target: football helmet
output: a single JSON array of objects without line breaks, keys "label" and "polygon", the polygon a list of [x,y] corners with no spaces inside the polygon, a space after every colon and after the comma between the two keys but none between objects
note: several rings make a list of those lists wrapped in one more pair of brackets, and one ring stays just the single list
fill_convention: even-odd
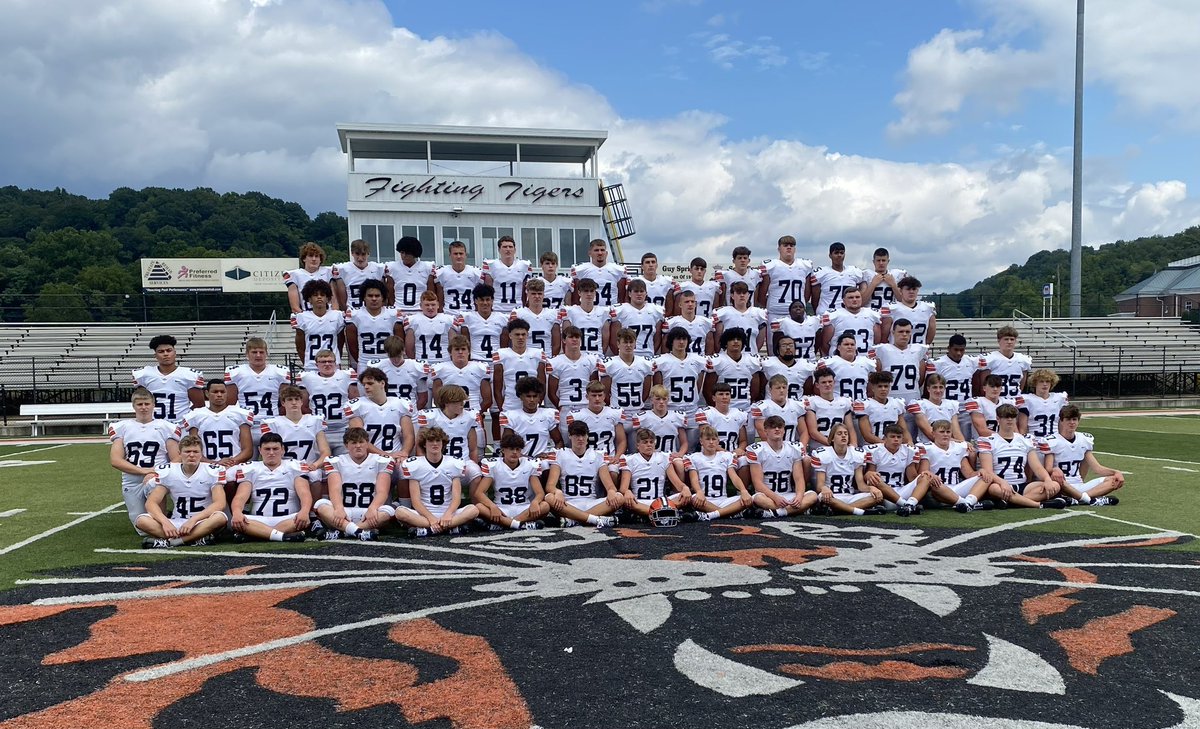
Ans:
[{"label": "football helmet", "polygon": [[656,527],[674,527],[678,525],[680,521],[680,512],[668,499],[661,497],[651,502],[649,509],[649,520]]}]

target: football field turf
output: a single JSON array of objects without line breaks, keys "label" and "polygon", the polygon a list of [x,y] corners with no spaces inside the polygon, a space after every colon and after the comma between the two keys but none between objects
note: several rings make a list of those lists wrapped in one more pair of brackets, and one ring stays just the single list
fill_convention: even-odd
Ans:
[{"label": "football field turf", "polygon": [[144,553],[130,527],[105,444],[0,445],[0,639],[7,647],[0,670],[10,689],[0,707],[0,728],[118,726],[453,726],[457,727],[660,726],[1200,727],[1200,678],[1193,637],[1200,626],[1200,506],[1200,416],[1086,416],[1080,429],[1094,434],[1099,461],[1129,473],[1119,507],[977,512],[930,511],[921,516],[716,522],[676,528],[577,529],[359,542],[235,545]]}]

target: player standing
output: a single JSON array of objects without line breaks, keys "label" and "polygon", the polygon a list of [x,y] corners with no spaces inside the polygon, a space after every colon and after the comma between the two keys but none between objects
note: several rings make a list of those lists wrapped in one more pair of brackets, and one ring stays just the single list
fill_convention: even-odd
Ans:
[{"label": "player standing", "polygon": [[[626,293],[627,275],[623,266],[608,261],[608,244],[602,239],[593,239],[589,245],[589,261],[574,266],[571,271],[574,287],[575,303],[581,303],[580,290],[579,285],[585,280],[593,280],[596,284],[596,292],[595,305],[603,309],[610,309],[627,300]],[[585,340],[585,350],[590,350]]]},{"label": "player standing", "polygon": [[176,425],[182,421],[193,407],[203,407],[204,397],[201,391],[205,383],[203,375],[199,371],[177,366],[176,339],[169,335],[157,335],[150,340],[149,347],[154,353],[156,364],[143,367],[132,372],[134,384],[146,388],[154,398],[154,417],[166,420]]},{"label": "player standing", "polygon": [[348,356],[352,366],[361,367],[363,363],[384,357],[384,343],[390,336],[403,336],[402,315],[395,309],[384,305],[387,292],[386,284],[380,279],[367,279],[356,286],[361,302],[361,306],[348,308],[344,311],[344,335]]},{"label": "player standing", "polygon": [[[335,296],[335,307],[345,310],[365,306],[361,287],[367,280],[374,280],[383,284],[387,273],[386,268],[383,264],[369,261],[370,248],[363,239],[357,239],[350,244],[351,262],[333,265],[331,269],[331,283]],[[386,304],[387,290],[385,284],[383,292]]]},{"label": "player standing", "polygon": [[291,316],[291,325],[295,332],[295,345],[297,354],[301,359],[306,370],[316,371],[315,356],[318,351],[327,350],[334,354],[336,363],[341,364],[341,343],[345,320],[343,313],[328,307],[332,297],[332,290],[327,282],[319,280],[312,280],[305,284],[301,291],[304,301],[310,306],[309,310],[296,313]]},{"label": "player standing", "polygon": [[312,309],[310,305],[301,294],[305,285],[311,281],[316,280],[322,281],[328,284],[332,279],[332,268],[322,265],[326,257],[324,250],[317,243],[309,242],[301,246],[298,255],[300,268],[283,272],[283,280],[285,284],[291,313],[295,314]]},{"label": "player standing", "polygon": [[411,236],[403,236],[395,245],[400,260],[387,263],[386,274],[391,281],[393,288],[393,298],[396,309],[406,314],[417,313],[422,293],[435,290],[435,284],[432,264],[428,261],[420,260],[423,253],[423,246],[420,240]]},{"label": "player standing", "polygon": [[[484,260],[482,266],[483,282],[491,288],[495,311],[504,316],[506,321],[509,313],[520,306],[524,300],[524,284],[531,274],[532,265],[528,260],[516,260],[516,244],[511,235],[503,235],[496,241],[500,258]],[[480,311],[478,290],[473,294],[476,299],[476,311]]]},{"label": "player standing", "polygon": [[482,282],[482,270],[467,264],[467,249],[465,243],[456,240],[449,244],[448,251],[451,265],[434,268],[434,279],[439,311],[454,315],[458,315],[470,310],[472,306],[472,294],[475,286]]},{"label": "player standing", "polygon": [[864,276],[863,271],[855,266],[845,266],[846,247],[840,242],[834,242],[829,246],[828,253],[831,265],[818,267],[813,271],[809,279],[810,292],[809,299],[815,313],[835,311],[845,299],[845,294],[852,290],[860,292],[860,303],[863,299],[863,293],[860,289]]}]

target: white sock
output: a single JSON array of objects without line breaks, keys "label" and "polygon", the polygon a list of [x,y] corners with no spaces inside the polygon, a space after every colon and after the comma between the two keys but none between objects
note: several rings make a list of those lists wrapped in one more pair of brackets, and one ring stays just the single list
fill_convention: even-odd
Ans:
[{"label": "white sock", "polygon": [[787,512],[786,508],[782,508],[773,510],[773,514],[778,517],[783,517],[787,516],[788,512]]},{"label": "white sock", "polygon": [[698,514],[698,521],[709,521],[717,519],[719,516],[719,511],[714,511],[712,512],[702,512]]},{"label": "white sock", "polygon": [[346,526],[341,530],[346,534],[351,537],[355,536],[359,533],[360,529],[357,525],[352,522],[347,522]]},{"label": "white sock", "polygon": [[284,533],[278,530],[272,529],[269,538],[270,541],[283,541]]},{"label": "white sock", "polygon": [[1092,498],[1089,493],[1085,492],[1081,492],[1081,497],[1080,495],[1079,501],[1084,504],[1088,504],[1092,502]]},{"label": "white sock", "polygon": [[852,514],[860,516],[865,514],[865,511],[861,508],[857,508],[857,507],[853,509]]},{"label": "white sock", "polygon": [[511,522],[510,528],[514,530],[519,530],[522,526],[522,522],[518,520],[514,519]]},{"label": "white sock", "polygon": [[969,505],[975,505],[978,501],[977,497],[972,494],[968,494],[967,496],[963,498],[963,501]]},{"label": "white sock", "polygon": [[586,521],[589,525],[597,525],[601,523],[599,517],[592,514],[588,514]]},{"label": "white sock", "polygon": [[910,497],[906,500],[905,504],[906,503],[910,506],[917,506],[919,502],[918,501],[915,497]]}]

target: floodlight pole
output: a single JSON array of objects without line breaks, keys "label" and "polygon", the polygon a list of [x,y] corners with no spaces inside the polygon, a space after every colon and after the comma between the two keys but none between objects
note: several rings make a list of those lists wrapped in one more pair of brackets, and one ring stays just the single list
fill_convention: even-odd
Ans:
[{"label": "floodlight pole", "polygon": [[1083,121],[1083,63],[1084,41],[1084,8],[1085,0],[1077,0],[1077,10],[1074,113],[1073,170],[1072,209],[1069,314],[1070,318],[1081,318],[1081,239],[1082,215],[1082,143]]}]

